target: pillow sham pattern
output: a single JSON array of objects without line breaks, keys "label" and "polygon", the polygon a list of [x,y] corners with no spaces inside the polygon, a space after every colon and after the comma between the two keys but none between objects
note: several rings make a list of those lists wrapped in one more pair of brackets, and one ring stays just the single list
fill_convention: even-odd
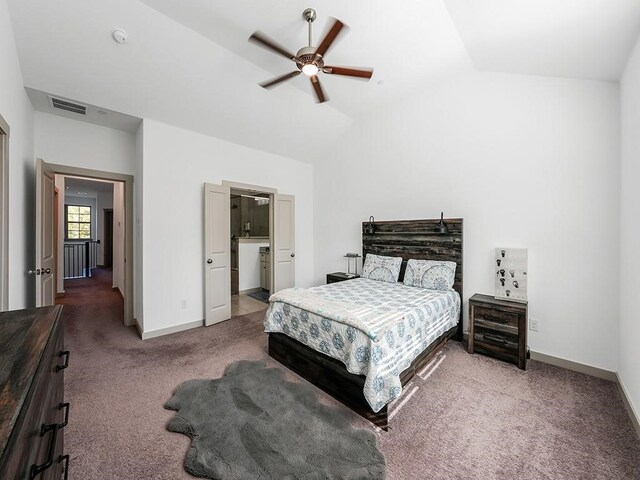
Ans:
[{"label": "pillow sham pattern", "polygon": [[402,257],[395,257],[381,256],[367,253],[363,267],[362,277],[369,279],[394,283],[398,281],[400,271],[402,262]]},{"label": "pillow sham pattern", "polygon": [[455,281],[455,275],[456,263],[448,261],[438,261],[409,259],[404,277],[404,285],[412,286],[434,290],[451,290]]}]

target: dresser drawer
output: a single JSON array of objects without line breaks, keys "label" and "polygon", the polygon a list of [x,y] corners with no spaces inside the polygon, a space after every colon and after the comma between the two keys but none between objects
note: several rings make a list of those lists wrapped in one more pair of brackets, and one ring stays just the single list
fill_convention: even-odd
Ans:
[{"label": "dresser drawer", "polygon": [[483,328],[477,324],[474,333],[474,339],[475,345],[481,344],[496,347],[506,351],[517,355],[519,346],[519,338],[517,334],[507,334]]},{"label": "dresser drawer", "polygon": [[486,343],[479,343],[479,342],[475,344],[474,349],[475,352],[487,355],[501,359],[509,362],[518,364],[519,358],[518,350],[506,349],[492,344]]},{"label": "dresser drawer", "polygon": [[505,332],[512,331],[516,334],[518,333],[519,314],[480,306],[476,306],[474,310],[474,320],[476,325],[481,324],[486,326],[486,328],[494,328]]}]

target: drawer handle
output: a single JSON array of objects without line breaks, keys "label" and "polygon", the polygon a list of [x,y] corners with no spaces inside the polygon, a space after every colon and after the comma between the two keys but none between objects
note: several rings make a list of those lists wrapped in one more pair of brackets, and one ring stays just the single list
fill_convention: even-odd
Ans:
[{"label": "drawer handle", "polygon": [[63,455],[58,458],[58,463],[64,462],[64,475],[63,480],[68,480],[68,478],[69,462],[70,458],[68,454],[64,455]]},{"label": "drawer handle", "polygon": [[491,335],[483,335],[483,338],[487,340],[507,345],[505,344],[509,343],[505,340]]},{"label": "drawer handle", "polygon": [[70,351],[61,351],[58,356],[61,357],[65,356],[65,360],[63,365],[57,365],[55,369],[56,372],[58,372],[65,369],[69,366],[69,363]]},{"label": "drawer handle", "polygon": [[64,418],[64,422],[60,424],[59,425],[60,430],[66,426],[67,426],[69,418],[69,410],[70,404],[69,402],[60,403],[60,404],[58,408],[60,410],[65,409]]},{"label": "drawer handle", "polygon": [[50,435],[48,453],[46,462],[40,465],[33,464],[31,468],[30,478],[33,479],[34,478],[49,468],[53,463],[53,458],[55,450],[58,431],[59,431],[59,424],[42,424],[40,436],[44,436],[48,432],[52,432]]}]

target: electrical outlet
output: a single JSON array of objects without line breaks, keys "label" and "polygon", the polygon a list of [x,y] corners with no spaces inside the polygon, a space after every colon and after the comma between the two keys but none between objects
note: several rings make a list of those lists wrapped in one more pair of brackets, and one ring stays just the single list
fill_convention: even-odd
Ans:
[{"label": "electrical outlet", "polygon": [[531,331],[535,331],[537,332],[539,328],[539,320],[534,318],[529,318],[529,328]]},{"label": "electrical outlet", "polygon": [[182,309],[186,309],[187,307],[187,301],[184,299],[183,298],[180,302],[180,308]]}]

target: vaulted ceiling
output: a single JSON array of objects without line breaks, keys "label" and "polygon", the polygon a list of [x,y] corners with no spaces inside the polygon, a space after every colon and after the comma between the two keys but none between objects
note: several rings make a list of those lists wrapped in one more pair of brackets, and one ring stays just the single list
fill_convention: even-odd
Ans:
[{"label": "vaulted ceiling", "polygon": [[[640,3],[636,0],[408,0],[397,2],[377,0],[326,0],[315,5],[297,0],[276,1],[190,0],[67,0],[59,3],[48,0],[8,0],[25,86],[139,118],[150,118],[267,151],[303,160],[316,158],[356,121],[378,106],[417,93],[437,81],[472,69],[617,81],[640,29]],[[333,65],[370,66],[376,70],[370,82],[325,75],[320,78],[331,101],[315,105],[308,79],[302,76],[268,91],[258,87],[259,82],[293,70],[293,63],[247,42],[248,36],[260,29],[293,52],[306,45],[307,35],[301,12],[311,5],[319,14],[314,26],[314,42],[321,36],[330,17],[339,18],[351,28],[326,55]],[[112,41],[111,32],[117,27],[127,32],[130,40],[122,46]]]}]

